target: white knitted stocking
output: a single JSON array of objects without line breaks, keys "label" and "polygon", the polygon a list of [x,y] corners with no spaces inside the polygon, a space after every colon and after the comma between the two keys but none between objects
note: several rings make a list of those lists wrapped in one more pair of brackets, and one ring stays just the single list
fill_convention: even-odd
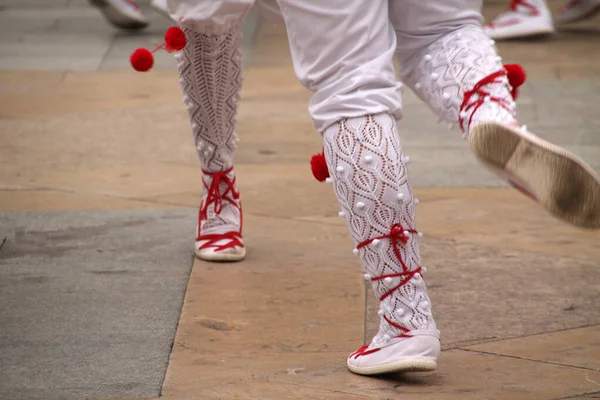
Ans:
[{"label": "white knitted stocking", "polygon": [[211,172],[228,170],[233,164],[235,149],[239,140],[234,130],[242,81],[242,67],[241,54],[239,50],[240,30],[237,28],[224,34],[211,36],[184,29],[188,43],[184,50],[178,55],[178,67],[181,85],[184,95],[184,101],[187,106],[195,142],[203,169]]},{"label": "white knitted stocking", "polygon": [[382,343],[411,330],[435,329],[430,303],[423,280],[414,217],[414,204],[413,195],[407,179],[407,171],[394,118],[388,114],[376,114],[363,117],[342,119],[324,131],[324,146],[325,156],[335,192],[342,209],[341,215],[345,217],[365,270],[365,278],[371,280],[375,294],[380,300],[380,331],[373,340],[373,344]]},{"label": "white knitted stocking", "polygon": [[[188,43],[184,50],[178,55],[178,66],[180,81],[189,115],[195,143],[203,169],[204,197],[200,208],[198,246],[213,247],[231,244],[241,233],[241,204],[233,170],[234,152],[239,140],[234,130],[242,80],[241,63],[241,55],[239,49],[240,29],[236,28],[227,33],[216,35],[202,34],[189,29],[184,29]],[[216,236],[232,232],[239,233],[234,237],[226,237],[222,239]]]},{"label": "white knitted stocking", "polygon": [[399,56],[401,80],[423,99],[440,119],[447,121],[452,125],[458,123],[465,134],[473,123],[480,121],[495,121],[509,123],[516,123],[516,111],[509,84],[505,74],[503,65],[491,41],[479,26],[467,25],[446,35],[419,51],[407,57]]}]

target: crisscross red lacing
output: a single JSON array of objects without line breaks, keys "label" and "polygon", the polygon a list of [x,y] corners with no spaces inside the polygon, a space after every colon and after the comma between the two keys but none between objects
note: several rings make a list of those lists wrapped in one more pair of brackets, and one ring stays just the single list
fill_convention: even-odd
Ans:
[{"label": "crisscross red lacing", "polygon": [[[356,359],[359,357],[371,354],[379,351],[382,348],[375,348],[368,350],[368,349],[370,345],[364,345],[350,355],[349,358],[353,358]],[[405,338],[412,337],[411,335],[407,334],[402,334],[395,337],[400,338]]]},{"label": "crisscross red lacing", "polygon": [[[212,247],[215,248],[215,251],[221,251],[238,246],[236,247],[242,247],[244,246],[241,240],[243,238],[239,232],[230,231],[223,234],[210,234],[198,236],[197,240],[208,241],[199,247],[199,251],[200,250]],[[223,241],[227,239],[227,242],[218,246],[215,242]]]},{"label": "crisscross red lacing", "polygon": [[[203,170],[204,176],[212,176],[211,186],[207,186],[205,182],[206,197],[201,206],[199,214],[198,227],[198,236],[196,241],[207,241],[199,248],[202,249],[213,247],[217,251],[221,251],[238,246],[243,247],[241,232],[242,230],[242,220],[241,206],[239,203],[240,194],[235,185],[236,181],[235,175],[232,180],[229,175],[233,170],[233,166],[225,171],[211,172]],[[202,235],[200,227],[202,221],[207,220],[209,207],[212,205],[215,214],[219,214],[223,211],[224,202],[227,202],[240,210],[240,231],[231,231],[221,234],[210,234]],[[226,189],[222,192],[220,191],[221,183],[225,183]],[[216,245],[220,241],[227,241],[224,244]]]},{"label": "crisscross red lacing", "polygon": [[[369,355],[378,351],[382,349],[380,348],[375,348],[368,350],[366,349],[368,349],[370,345],[364,345],[350,355],[349,358],[353,358],[355,359],[361,356]],[[408,338],[413,336],[409,334],[408,334],[401,334],[396,336],[396,338]]]},{"label": "crisscross red lacing", "polygon": [[485,101],[493,101],[508,111],[509,113],[514,114],[514,110],[511,109],[511,103],[510,99],[496,96],[492,96],[488,90],[484,89],[486,85],[499,83],[503,83],[505,76],[512,87],[511,93],[512,99],[516,100],[519,92],[519,88],[526,80],[526,75],[524,69],[518,64],[505,64],[503,69],[493,73],[483,78],[474,85],[473,89],[465,92],[463,97],[463,101],[459,109],[459,124],[462,130],[465,131],[465,119],[468,114],[467,129],[472,121],[474,114]]},{"label": "crisscross red lacing", "polygon": [[[378,299],[382,301],[411,280],[416,274],[420,274],[422,270],[421,266],[411,271],[405,263],[400,252],[400,246],[407,244],[410,238],[411,234],[419,234],[415,229],[406,229],[399,223],[395,223],[391,228],[389,233],[376,237],[372,238],[360,243],[357,247],[358,250],[372,243],[376,240],[389,239],[392,245],[393,250],[402,268],[402,272],[378,276],[369,278],[373,281],[383,280],[387,278],[403,277],[400,283],[387,291]],[[392,321],[385,316],[384,317],[385,321],[395,328],[404,332],[409,332],[410,330]]]},{"label": "crisscross red lacing", "polygon": [[465,92],[462,103],[459,110],[459,124],[462,130],[466,130],[464,125],[467,113],[469,116],[467,126],[470,126],[473,117],[476,111],[483,105],[485,101],[493,101],[511,113],[513,112],[511,108],[511,102],[505,98],[496,96],[492,96],[490,92],[485,89],[485,86],[489,84],[502,83],[507,74],[506,70],[500,70],[485,77],[475,84],[475,86],[470,90]]},{"label": "crisscross red lacing", "polygon": [[349,358],[353,358],[355,359],[361,356],[362,356],[374,353],[382,349],[380,348],[376,348],[369,350],[367,350],[369,346],[370,345],[364,345],[350,355]]}]

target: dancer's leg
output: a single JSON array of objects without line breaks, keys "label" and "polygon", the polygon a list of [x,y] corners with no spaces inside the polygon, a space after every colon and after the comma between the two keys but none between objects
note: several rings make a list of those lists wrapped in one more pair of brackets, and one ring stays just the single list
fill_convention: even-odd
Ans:
[{"label": "dancer's leg", "polygon": [[395,371],[430,370],[435,368],[440,349],[439,336],[431,311],[431,306],[423,279],[414,214],[414,201],[403,159],[396,121],[401,115],[400,85],[396,82],[392,61],[396,37],[388,21],[388,0],[335,0],[324,2],[317,0],[281,0],[280,4],[286,21],[295,69],[302,83],[314,92],[309,109],[316,127],[323,135],[326,159],[337,198],[341,206],[365,272],[365,278],[371,281],[375,295],[380,301],[380,329],[371,342],[350,355],[347,362],[351,371],[365,375]]},{"label": "dancer's leg", "polygon": [[549,143],[518,127],[515,104],[505,70],[493,44],[481,28],[480,2],[471,0],[448,0],[436,2],[423,2],[419,0],[394,0],[390,15],[397,34],[397,55],[399,60],[401,79],[430,106],[437,115],[451,124],[458,124],[470,143],[472,151],[483,163],[513,186],[536,200],[551,213],[568,222],[585,228],[600,228],[600,178],[588,165],[563,149]]},{"label": "dancer's leg", "polygon": [[200,208],[196,246],[196,255],[202,259],[214,261],[237,261],[245,258],[245,249],[242,239],[242,208],[234,170],[234,153],[239,139],[234,131],[242,79],[241,55],[239,48],[242,24],[253,2],[249,0],[217,0],[213,1],[169,0],[170,15],[181,25],[189,42],[178,58],[180,81],[189,115],[194,139],[203,170],[204,196]]}]

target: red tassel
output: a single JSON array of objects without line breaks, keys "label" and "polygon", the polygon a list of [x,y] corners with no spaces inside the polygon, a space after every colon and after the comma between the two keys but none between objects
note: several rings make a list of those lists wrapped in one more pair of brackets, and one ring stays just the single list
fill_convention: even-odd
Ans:
[{"label": "red tassel", "polygon": [[141,72],[145,72],[151,69],[154,63],[154,58],[152,53],[148,50],[143,48],[139,48],[132,53],[130,57],[130,62],[132,66],[136,71]]},{"label": "red tassel", "polygon": [[318,181],[322,182],[326,180],[326,179],[330,177],[325,158],[323,150],[323,152],[313,155],[311,159],[311,168],[313,175]]},{"label": "red tassel", "polygon": [[170,27],[165,34],[165,42],[167,51],[179,51],[183,49],[186,45],[187,41],[186,42],[186,37],[184,33],[180,28],[176,27]]},{"label": "red tassel", "polygon": [[163,49],[170,53],[176,51],[182,50],[186,45],[187,41],[184,33],[179,27],[170,27],[165,34],[165,42],[152,50],[141,48],[136,49],[130,56],[130,62],[132,66],[136,71],[145,72],[151,69],[154,64],[154,60],[153,53],[159,50]]},{"label": "red tassel", "polygon": [[519,92],[519,87],[525,83],[526,79],[526,74],[524,70],[521,65],[517,64],[507,64],[503,66],[507,72],[507,76],[509,83],[513,88],[511,94],[515,101],[517,97]]}]

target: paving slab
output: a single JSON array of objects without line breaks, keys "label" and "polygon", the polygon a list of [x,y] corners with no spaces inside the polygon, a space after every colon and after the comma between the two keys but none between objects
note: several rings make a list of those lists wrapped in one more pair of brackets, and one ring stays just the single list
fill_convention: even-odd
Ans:
[{"label": "paving slab", "polygon": [[362,339],[364,311],[364,300],[359,270],[347,264],[352,258],[338,246],[332,249],[331,244],[346,240],[345,228],[269,217],[255,217],[250,214],[246,219],[248,258],[240,264],[215,264],[195,261],[163,391],[163,396],[174,398],[192,395],[203,398],[209,389],[270,376],[276,371],[300,371],[318,368],[328,365],[342,367],[347,351],[358,345]]},{"label": "paving slab", "polygon": [[[598,372],[564,366],[470,352],[461,350],[452,350],[442,353],[438,370],[432,373],[410,374],[391,374],[378,377],[361,377],[342,370],[325,369],[317,371],[311,370],[294,375],[281,373],[272,381],[296,383],[296,392],[305,389],[318,388],[332,392],[345,392],[371,399],[491,399],[555,399],[572,396],[576,398],[589,393],[597,393]],[[239,384],[240,399],[254,398],[244,394],[250,385]],[[265,393],[269,394],[269,387],[264,385]],[[223,386],[222,391],[226,393],[227,388]],[[215,399],[220,397],[208,397]]]},{"label": "paving slab", "polygon": [[191,264],[195,210],[182,210],[132,211],[34,212],[0,212],[0,236],[8,238],[0,250],[0,320],[2,324],[0,335],[0,399],[45,399],[131,397],[150,398],[159,396]]},{"label": "paving slab", "polygon": [[523,337],[467,347],[466,349],[491,354],[496,354],[523,359],[534,360],[557,364],[568,365],[585,369],[600,371],[600,324],[581,328]]},{"label": "paving slab", "polygon": [[[144,209],[150,208],[152,209],[165,207],[166,201],[157,202],[133,200],[88,194],[82,194],[52,189],[38,189],[30,190],[18,188],[7,188],[5,187],[1,189],[0,204],[0,209],[4,211],[34,211],[107,210]],[[181,204],[181,202],[175,203],[171,202],[167,204]],[[193,202],[194,205],[199,202]]]},{"label": "paving slab", "polygon": [[2,34],[0,40],[0,69],[16,69],[23,68],[33,70],[64,69],[87,70],[96,70],[103,59],[103,51],[99,51],[98,47],[107,51],[111,42],[111,38],[94,36],[90,37],[78,35],[56,33],[51,35],[26,33],[18,34]]},{"label": "paving slab", "polygon": [[[67,5],[71,0],[0,0],[0,7],[34,7],[38,8],[53,7],[63,7]],[[77,1],[83,1],[79,0]]]},{"label": "paving slab", "polygon": [[[392,398],[398,394],[412,398],[503,398],[525,399],[570,396],[594,391],[595,374],[578,370],[571,364],[549,365],[542,359],[520,361],[503,357],[508,351],[494,352],[499,358],[478,358],[492,352],[480,350],[476,357],[453,351],[443,352],[438,373],[419,378],[396,376],[376,380],[351,375],[344,366],[345,357],[362,343],[354,323],[361,322],[362,299],[351,297],[360,277],[360,267],[351,252],[344,225],[333,217],[300,217],[304,223],[284,217],[256,216],[247,214],[246,237],[250,252],[245,263],[225,268],[197,261],[194,267],[165,386],[164,396],[168,399],[186,398],[190,393],[205,398],[275,398],[287,390],[282,382],[294,383],[295,395],[322,398],[363,396],[367,398]],[[470,243],[475,239],[447,238],[454,223],[424,209],[421,220],[424,226],[446,226],[448,230],[431,231],[423,241],[422,251],[432,300],[446,349],[482,342],[502,343],[501,339],[585,325],[599,321],[597,298],[599,263],[592,245],[599,237],[595,234],[583,235],[583,259],[543,256],[543,248],[530,252],[517,250],[505,243],[493,224],[486,225],[485,213],[474,216],[486,230],[477,234],[488,238],[486,246]],[[436,208],[436,203],[456,199],[467,209],[478,207],[474,202],[487,196],[490,209],[506,200],[529,205],[522,198],[511,199],[502,189],[486,190],[457,189],[444,193],[436,189],[420,189],[421,207]],[[553,245],[552,221],[542,214],[533,212],[540,230],[550,232],[540,240]],[[593,359],[593,353],[579,358],[578,353],[586,348],[559,347],[562,341],[550,352],[561,351],[572,359]],[[280,198],[292,210],[310,212],[292,192]],[[543,341],[534,341],[528,345],[543,355],[547,349]],[[371,316],[367,315],[367,335],[374,333]],[[311,333],[302,327],[320,321]],[[349,296],[335,296],[346,285]],[[260,203],[252,201],[248,209],[256,210]],[[533,210],[523,205],[521,217]],[[455,215],[465,215],[465,211],[455,207]],[[524,225],[538,226],[526,219]],[[554,378],[546,382],[546,373]],[[499,196],[498,203],[489,201]],[[367,314],[374,309],[368,304]],[[342,310],[341,315],[328,315]]]}]

